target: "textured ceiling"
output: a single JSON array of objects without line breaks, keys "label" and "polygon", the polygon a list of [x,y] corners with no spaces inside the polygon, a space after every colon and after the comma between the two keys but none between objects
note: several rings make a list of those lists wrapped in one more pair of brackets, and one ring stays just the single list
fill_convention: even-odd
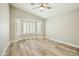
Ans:
[{"label": "textured ceiling", "polygon": [[49,3],[49,7],[50,6],[53,8],[50,10],[46,9],[48,10],[45,9],[45,10],[41,12],[39,9],[40,8],[32,9],[37,6],[38,6],[38,4],[36,5],[32,5],[29,3],[11,3],[11,5],[22,10],[29,12],[38,16],[46,19],[54,16],[61,13],[74,9],[79,8],[79,4],[77,3]]}]

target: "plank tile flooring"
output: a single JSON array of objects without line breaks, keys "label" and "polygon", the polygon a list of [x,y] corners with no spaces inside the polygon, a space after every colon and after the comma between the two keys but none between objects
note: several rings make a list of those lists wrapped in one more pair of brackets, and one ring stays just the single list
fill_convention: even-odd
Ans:
[{"label": "plank tile flooring", "polygon": [[4,55],[11,56],[78,56],[79,54],[79,52],[78,52],[74,50],[72,50],[61,45],[60,45],[53,41],[46,39],[39,39],[35,38],[37,39],[24,39],[17,42],[11,44],[6,53],[8,53]]}]

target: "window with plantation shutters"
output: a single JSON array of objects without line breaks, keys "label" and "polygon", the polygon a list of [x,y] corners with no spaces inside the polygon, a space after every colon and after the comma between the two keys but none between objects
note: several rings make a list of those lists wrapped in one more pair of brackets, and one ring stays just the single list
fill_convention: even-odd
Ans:
[{"label": "window with plantation shutters", "polygon": [[41,28],[42,24],[41,26],[42,22],[40,21],[35,21],[23,20],[19,20],[17,21],[16,22],[16,32],[18,35],[25,34],[41,34],[42,30],[42,26]]}]

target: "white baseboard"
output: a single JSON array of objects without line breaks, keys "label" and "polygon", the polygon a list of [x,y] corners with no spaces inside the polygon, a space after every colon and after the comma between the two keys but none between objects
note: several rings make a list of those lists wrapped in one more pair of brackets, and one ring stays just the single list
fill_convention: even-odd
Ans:
[{"label": "white baseboard", "polygon": [[42,39],[40,38],[46,38],[44,37],[27,37],[25,38],[18,39],[16,40],[10,41],[11,43],[16,42],[21,40],[28,39],[38,38]]},{"label": "white baseboard", "polygon": [[79,46],[74,44],[72,44],[65,42],[53,39],[54,38],[44,37],[46,38],[54,41],[60,43],[64,44],[77,48],[79,48]]},{"label": "white baseboard", "polygon": [[4,56],[5,55],[7,50],[11,43],[9,42],[8,44],[1,55],[2,56]]}]

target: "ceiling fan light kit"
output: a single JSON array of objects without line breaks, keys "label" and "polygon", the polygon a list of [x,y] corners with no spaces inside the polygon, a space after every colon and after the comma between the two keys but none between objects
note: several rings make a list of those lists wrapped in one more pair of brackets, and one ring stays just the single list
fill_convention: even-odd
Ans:
[{"label": "ceiling fan light kit", "polygon": [[44,7],[41,7],[38,9],[43,10],[44,10]]},{"label": "ceiling fan light kit", "polygon": [[[39,8],[40,11],[42,11],[46,9],[52,9],[49,5],[48,3],[37,3],[38,4],[40,5],[31,9],[34,9]],[[30,5],[36,5],[36,3],[30,3],[32,4]]]}]

